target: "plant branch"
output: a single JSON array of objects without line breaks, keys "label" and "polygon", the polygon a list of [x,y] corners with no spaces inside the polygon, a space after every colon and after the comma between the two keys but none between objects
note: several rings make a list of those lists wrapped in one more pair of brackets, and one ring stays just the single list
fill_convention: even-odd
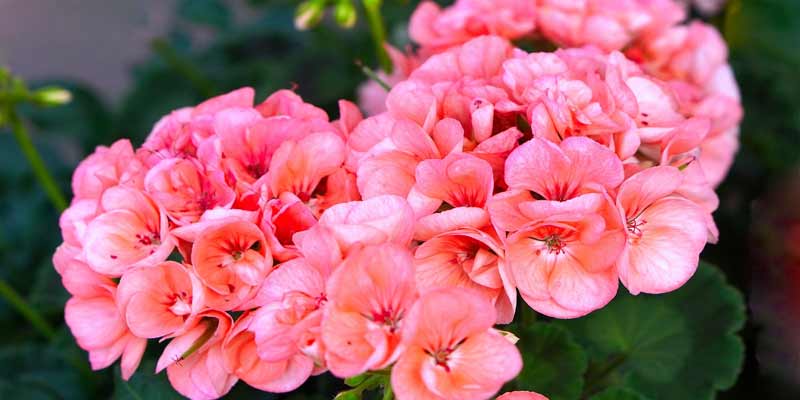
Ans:
[{"label": "plant branch", "polygon": [[363,0],[363,4],[375,47],[375,49],[381,69],[387,73],[392,73],[393,65],[384,46],[386,39],[386,30],[381,11],[382,0]]},{"label": "plant branch", "polygon": [[28,304],[20,294],[4,280],[0,278],[0,296],[4,299],[26,319],[37,332],[52,342],[56,337],[56,332],[47,322],[38,311]]}]

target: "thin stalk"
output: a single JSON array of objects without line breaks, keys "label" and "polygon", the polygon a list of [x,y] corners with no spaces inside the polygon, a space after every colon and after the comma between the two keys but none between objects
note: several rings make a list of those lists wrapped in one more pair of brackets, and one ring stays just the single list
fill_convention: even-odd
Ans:
[{"label": "thin stalk", "polygon": [[373,39],[378,60],[381,67],[386,73],[391,73],[393,68],[391,60],[384,46],[386,39],[386,30],[380,8],[383,0],[363,0],[363,5],[366,12],[367,19]]},{"label": "thin stalk", "polygon": [[26,319],[36,331],[49,340],[53,341],[56,337],[56,332],[47,322],[40,313],[29,304],[25,300],[19,293],[4,280],[0,278],[0,296],[4,299]]},{"label": "thin stalk", "polygon": [[205,97],[211,97],[215,95],[216,91],[214,83],[204,75],[200,69],[178,53],[168,42],[162,39],[157,39],[152,42],[152,49],[157,54],[176,72],[186,78],[193,87],[201,94]]},{"label": "thin stalk", "polygon": [[14,109],[10,108],[8,114],[11,130],[20,148],[27,159],[38,181],[45,191],[50,200],[59,212],[63,211],[67,208],[68,203],[49,172],[41,156],[33,144],[24,125]]},{"label": "thin stalk", "polygon": [[356,64],[369,79],[374,81],[380,86],[387,92],[391,91],[391,86],[386,82],[378,76],[378,74],[370,68],[362,63],[362,62],[357,59]]}]

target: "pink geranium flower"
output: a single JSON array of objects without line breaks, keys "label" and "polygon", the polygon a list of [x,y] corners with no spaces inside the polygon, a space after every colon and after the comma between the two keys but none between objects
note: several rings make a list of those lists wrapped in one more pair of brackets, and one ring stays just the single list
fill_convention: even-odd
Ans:
[{"label": "pink geranium flower", "polygon": [[621,186],[616,202],[626,221],[627,244],[617,263],[620,279],[631,293],[662,293],[674,290],[682,286],[694,273],[698,264],[700,251],[704,248],[707,238],[707,231],[705,213],[698,205],[675,194],[683,179],[681,171],[674,167],[660,166],[644,170],[628,178]]},{"label": "pink geranium flower", "polygon": [[607,191],[614,190],[623,180],[622,164],[610,150],[586,138],[574,137],[565,140],[558,146],[546,140],[535,138],[521,146],[510,155],[506,165],[506,180],[509,185],[509,191],[496,195],[489,206],[493,222],[501,229],[512,233],[506,240],[506,259],[513,279],[523,298],[534,309],[544,314],[559,318],[572,318],[584,315],[605,305],[614,297],[618,284],[614,264],[622,250],[625,238],[619,216],[611,204]]},{"label": "pink geranium flower", "polygon": [[239,379],[225,368],[223,348],[223,341],[231,330],[232,321],[228,314],[217,311],[205,311],[193,319],[193,325],[173,335],[175,336],[166,347],[157,362],[156,374],[166,368],[168,378],[172,386],[181,394],[193,400],[211,400],[224,396]]},{"label": "pink geranium flower", "polygon": [[119,276],[131,268],[142,266],[151,266],[165,260],[173,250],[175,242],[169,231],[169,225],[167,216],[163,209],[157,206],[149,196],[139,190],[128,187],[118,186],[105,191],[101,199],[102,212],[86,228],[84,253],[88,265],[97,272],[111,276]]},{"label": "pink geranium flower", "polygon": [[313,368],[313,361],[299,354],[283,360],[272,362],[262,359],[256,349],[255,335],[249,329],[253,323],[253,315],[248,312],[239,317],[223,343],[222,353],[225,369],[249,385],[261,390],[278,393],[289,392],[300,386],[309,376]]},{"label": "pink geranium flower", "polygon": [[433,399],[485,399],[495,394],[503,384],[517,375],[522,367],[522,360],[519,352],[511,342],[492,328],[496,318],[492,305],[483,297],[467,289],[459,288],[450,288],[430,292],[421,297],[407,315],[403,332],[403,345],[405,349],[393,369],[391,379],[393,389],[398,400]]},{"label": "pink geranium flower", "polygon": [[312,266],[304,258],[297,258],[279,265],[275,271],[265,281],[256,301],[260,306],[253,315],[253,319],[248,328],[253,333],[257,352],[260,358],[268,362],[284,362],[301,363],[308,367],[303,381],[315,370],[315,364],[320,371],[324,365],[324,347],[320,338],[323,309],[328,300],[325,286],[327,274]]},{"label": "pink geranium flower", "polygon": [[413,262],[410,252],[404,247],[393,244],[384,244],[354,249],[332,275],[327,284],[328,304],[325,309],[322,324],[322,336],[326,349],[325,357],[328,367],[333,374],[340,377],[354,376],[369,370],[379,370],[393,363],[401,353],[400,336],[405,324],[404,320],[416,297]]},{"label": "pink geranium flower", "polygon": [[515,391],[513,392],[507,392],[497,398],[497,400],[548,400],[548,398],[540,394],[534,392],[524,391]]},{"label": "pink geranium flower", "polygon": [[263,280],[271,271],[272,259],[262,231],[254,224],[247,221],[232,219],[224,219],[217,223],[213,223],[200,232],[199,236],[192,246],[191,259],[194,270],[200,280],[209,290],[208,303],[217,308],[227,310],[234,309],[255,295]]},{"label": "pink geranium flower", "polygon": [[76,199],[89,199],[98,200],[106,189],[122,183],[128,183],[141,186],[144,169],[140,162],[136,157],[129,139],[120,139],[109,147],[99,146],[94,153],[80,163],[73,174],[72,183],[72,189]]},{"label": "pink geranium flower", "polygon": [[169,261],[150,267],[137,268],[126,272],[121,279],[116,294],[116,302],[130,329],[137,337],[154,338],[165,336],[180,330],[192,316],[197,315],[204,307],[204,287],[198,278],[185,266],[175,262]]}]

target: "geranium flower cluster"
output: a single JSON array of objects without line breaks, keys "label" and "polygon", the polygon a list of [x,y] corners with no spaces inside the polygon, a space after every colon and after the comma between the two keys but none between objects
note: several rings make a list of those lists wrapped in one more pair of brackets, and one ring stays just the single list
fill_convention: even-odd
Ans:
[{"label": "geranium flower cluster", "polygon": [[[520,372],[523,360],[511,339],[493,326],[513,321],[519,295],[531,309],[554,318],[577,318],[603,307],[615,296],[620,282],[632,293],[665,293],[679,288],[695,273],[703,246],[718,239],[712,215],[718,204],[713,188],[725,174],[736,146],[736,126],[741,113],[729,67],[708,68],[710,32],[702,25],[669,28],[659,41],[615,52],[617,46],[568,48],[546,53],[527,53],[506,39],[542,26],[543,14],[554,20],[576,15],[605,27],[616,9],[589,4],[577,10],[561,5],[513,10],[514,0],[486,9],[481,1],[459,1],[450,12],[423,4],[411,24],[417,38],[423,21],[435,49],[387,93],[384,111],[364,117],[354,104],[341,100],[338,121],[290,91],[280,91],[254,106],[254,90],[246,87],[164,116],[138,150],[127,139],[99,149],[80,164],[73,177],[74,200],[59,222],[64,240],[53,260],[71,297],[65,308],[65,320],[96,370],[120,360],[124,380],[135,373],[150,338],[168,342],[157,364],[178,392],[192,399],[217,399],[239,381],[268,392],[292,392],[311,376],[328,371],[341,379],[391,368],[391,386],[398,399],[488,399]],[[660,20],[640,23],[634,15],[619,19],[623,31],[657,33]],[[558,42],[581,45],[580,37],[595,37],[583,18],[581,34]],[[543,399],[535,393],[512,392],[500,399]],[[662,2],[632,2],[654,10]],[[585,17],[591,10],[602,10],[603,16]],[[489,32],[505,36],[471,36]]]}]

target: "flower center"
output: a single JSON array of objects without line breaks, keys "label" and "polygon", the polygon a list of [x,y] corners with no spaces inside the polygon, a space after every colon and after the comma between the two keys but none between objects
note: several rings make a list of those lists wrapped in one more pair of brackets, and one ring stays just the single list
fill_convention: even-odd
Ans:
[{"label": "flower center", "polygon": [[440,348],[434,351],[426,350],[425,349],[425,353],[432,358],[434,365],[444,368],[446,372],[450,373],[450,368],[448,363],[453,352],[464,343],[468,339],[464,338],[455,344],[444,348]]},{"label": "flower center", "polygon": [[543,240],[548,249],[549,253],[562,254],[565,252],[564,248],[566,247],[566,243],[557,235],[551,235],[543,239]]},{"label": "flower center", "polygon": [[639,219],[635,217],[627,220],[627,231],[633,236],[638,239],[642,236],[642,226],[648,222],[643,219],[639,220]]}]

